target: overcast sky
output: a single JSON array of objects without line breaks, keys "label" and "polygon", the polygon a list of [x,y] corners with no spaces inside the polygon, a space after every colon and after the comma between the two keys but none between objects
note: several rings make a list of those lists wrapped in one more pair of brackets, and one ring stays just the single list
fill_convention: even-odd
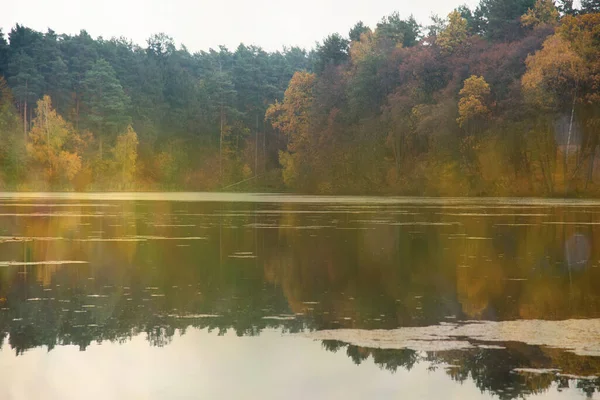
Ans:
[{"label": "overcast sky", "polygon": [[304,0],[300,1],[248,0],[79,0],[32,0],[13,2],[0,13],[0,26],[6,34],[17,23],[45,32],[49,27],[59,33],[77,34],[83,28],[94,37],[100,36],[107,38],[124,36],[143,46],[150,34],[163,32],[174,38],[177,45],[184,44],[191,51],[206,50],[222,44],[233,50],[240,42],[259,45],[267,50],[274,50],[293,45],[309,48],[329,34],[336,32],[346,35],[350,27],[360,20],[373,27],[382,17],[398,10],[403,18],[413,14],[420,23],[428,23],[430,15],[434,13],[444,16],[461,3],[474,7],[479,0]]}]

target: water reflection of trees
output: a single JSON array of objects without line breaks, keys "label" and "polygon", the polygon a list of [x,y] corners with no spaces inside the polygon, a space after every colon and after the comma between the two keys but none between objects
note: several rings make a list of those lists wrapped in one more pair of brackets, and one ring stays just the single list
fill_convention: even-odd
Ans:
[{"label": "water reflection of trees", "polygon": [[[538,369],[551,368],[560,368],[563,374],[575,375],[576,370],[584,375],[600,373],[600,359],[592,357],[581,357],[555,349],[546,354],[547,349],[519,344],[509,344],[506,349],[480,349],[460,351],[428,352],[419,352],[407,349],[373,349],[360,347],[337,341],[322,341],[323,348],[332,352],[345,352],[354,363],[359,365],[371,358],[373,362],[381,368],[394,373],[399,369],[410,370],[418,363],[426,362],[430,370],[442,369],[452,380],[461,383],[471,379],[480,390],[495,394],[501,399],[513,399],[546,392],[554,385],[559,389],[571,387],[579,389],[591,398],[594,393],[600,391],[600,378],[590,379],[574,379],[554,372],[544,373],[518,372],[520,368]],[[571,361],[565,364],[558,361],[562,358],[567,358]]]},{"label": "water reflection of trees", "polygon": [[[599,235],[592,214],[549,208],[530,210],[482,210],[504,216],[465,216],[453,208],[409,209],[382,209],[377,213],[292,213],[298,205],[274,206],[174,204],[168,202],[152,204],[119,203],[115,210],[71,209],[72,217],[42,218],[2,217],[8,233],[25,237],[57,237],[61,240],[2,243],[2,260],[36,261],[47,260],[90,260],[90,265],[8,267],[0,271],[0,337],[18,353],[40,346],[78,345],[82,350],[94,342],[122,342],[143,333],[154,346],[166,346],[176,333],[194,327],[222,334],[233,329],[237,335],[258,335],[265,328],[276,328],[287,332],[336,328],[379,329],[436,324],[449,318],[506,320],[519,318],[558,319],[600,317],[600,290],[595,283],[600,277],[600,268],[594,268],[600,257]],[[506,351],[482,350],[421,355],[410,350],[378,350],[325,342],[324,349],[344,351],[357,364],[370,357],[387,370],[409,369],[421,361],[459,365],[446,371],[455,380],[473,379],[480,388],[507,398],[547,389],[551,383],[564,384],[564,377],[514,374],[512,368],[560,368],[566,373],[584,375],[600,373],[596,359],[548,349],[511,345]],[[173,237],[200,236],[207,240],[186,241],[159,240],[134,242],[76,241],[83,238],[117,239],[149,236]],[[598,387],[593,381],[579,380],[582,390]],[[250,253],[256,258],[233,258],[236,252]],[[323,207],[306,207],[302,211],[323,211]],[[102,218],[81,215],[104,212]],[[530,216],[509,215],[517,212],[535,214]],[[579,220],[583,225],[560,224]]]}]

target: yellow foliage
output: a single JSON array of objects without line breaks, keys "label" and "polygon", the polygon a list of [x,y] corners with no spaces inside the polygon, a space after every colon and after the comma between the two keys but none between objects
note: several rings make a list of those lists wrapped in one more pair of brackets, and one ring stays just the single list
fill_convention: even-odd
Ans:
[{"label": "yellow foliage", "polygon": [[68,123],[52,108],[51,99],[46,95],[37,102],[36,116],[33,121],[33,125],[29,135],[29,141],[26,146],[27,152],[34,166],[41,169],[45,179],[48,183],[55,184],[65,180],[72,181],[82,166],[81,158],[74,149],[81,146],[81,138],[75,132],[72,126]]},{"label": "yellow foliage", "polygon": [[485,101],[486,97],[491,93],[489,85],[484,78],[473,75],[464,81],[464,85],[459,93],[461,97],[459,101],[459,117],[457,121],[462,128],[467,121],[483,116],[489,113],[489,108],[486,106]]},{"label": "yellow foliage", "polygon": [[266,112],[266,120],[270,121],[272,126],[288,137],[288,150],[295,151],[300,144],[308,139],[309,115],[312,105],[313,97],[312,92],[315,80],[315,75],[307,72],[296,72],[293,76],[285,93],[283,103],[277,102],[269,107]]},{"label": "yellow foliage", "polygon": [[133,184],[136,172],[138,139],[136,133],[131,126],[128,125],[127,132],[118,136],[116,144],[113,153],[118,175],[120,175],[120,181],[119,188],[122,189],[129,187]]},{"label": "yellow foliage", "polygon": [[350,52],[351,59],[353,64],[356,65],[358,64],[368,56],[373,53],[376,47],[376,37],[371,31],[367,31],[369,32],[362,33],[360,37],[360,41],[351,43]]},{"label": "yellow foliage", "polygon": [[287,152],[281,151],[279,153],[279,161],[284,170],[282,172],[284,184],[289,187],[294,187],[294,182],[296,181],[298,173],[296,168],[295,161],[293,155]]},{"label": "yellow foliage", "polygon": [[587,88],[582,95],[582,100],[591,103],[600,103],[600,13],[581,15],[576,17],[568,16],[562,19],[560,27],[557,30],[557,34],[567,42],[572,50],[582,59],[586,68],[579,73],[579,79],[582,79],[581,85]]},{"label": "yellow foliage", "polygon": [[300,157],[297,153],[310,144],[310,112],[312,108],[313,100],[313,88],[315,81],[315,75],[307,72],[296,72],[293,76],[285,93],[283,103],[276,102],[267,109],[265,119],[270,122],[273,127],[287,137],[287,152],[279,152],[280,163],[283,168],[283,179],[285,184],[291,187],[298,176],[297,165],[295,158]]},{"label": "yellow foliage", "polygon": [[252,169],[248,164],[244,164],[244,165],[242,168],[242,177],[245,179],[247,179],[253,176],[253,172]]},{"label": "yellow foliage", "polygon": [[554,34],[543,43],[543,48],[532,55],[528,56],[526,60],[527,70],[522,79],[522,86],[526,97],[529,102],[539,105],[553,105],[556,101],[557,94],[573,92],[578,82],[586,76],[586,68],[584,60],[574,51],[569,43],[559,35]]},{"label": "yellow foliage", "polygon": [[448,24],[444,30],[439,33],[436,39],[436,43],[447,53],[451,53],[457,50],[467,39],[467,29],[468,23],[466,19],[462,17],[460,13],[455,10],[448,15]]},{"label": "yellow foliage", "polygon": [[536,27],[540,25],[551,24],[557,24],[560,16],[557,8],[552,0],[537,0],[533,8],[530,8],[521,18],[521,23],[526,26]]}]

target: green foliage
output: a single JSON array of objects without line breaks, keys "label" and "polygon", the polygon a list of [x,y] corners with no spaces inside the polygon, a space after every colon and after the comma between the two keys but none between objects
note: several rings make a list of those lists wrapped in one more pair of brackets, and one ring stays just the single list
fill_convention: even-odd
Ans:
[{"label": "green foliage", "polygon": [[462,19],[463,17],[467,22],[467,26],[469,34],[476,34],[481,33],[482,28],[481,25],[482,24],[481,15],[479,10],[472,11],[467,5],[462,5],[458,7],[454,10],[461,14]]},{"label": "green foliage", "polygon": [[552,0],[537,0],[534,7],[530,9],[521,17],[521,21],[524,26],[536,27],[542,25],[549,24],[553,25],[557,23],[559,18],[559,11]]},{"label": "green foliage", "polygon": [[27,118],[27,105],[35,102],[39,97],[42,87],[43,79],[36,67],[34,59],[23,50],[19,50],[10,60],[8,66],[8,82],[11,86],[14,95],[17,101],[20,112]]},{"label": "green foliage", "polygon": [[[192,54],[165,34],[153,35],[143,47],[123,38],[93,39],[85,30],[76,35],[59,35],[49,29],[45,34],[18,25],[9,33],[7,42],[0,33],[0,72],[4,73],[11,93],[0,107],[0,162],[2,186],[88,190],[169,189],[217,190],[253,177],[238,189],[282,188],[282,181],[289,190],[330,193],[439,194],[552,194],[561,189],[583,191],[595,188],[595,149],[600,143],[597,128],[600,124],[600,41],[598,13],[592,13],[595,2],[586,2],[580,16],[565,1],[560,4],[561,20],[552,2],[544,0],[483,0],[475,10],[461,5],[444,20],[435,17],[426,39],[421,41],[421,28],[412,16],[403,20],[397,12],[383,18],[373,31],[360,22],[350,29],[348,39],[334,33],[314,49],[288,48],[273,52],[242,44],[233,50],[222,47]],[[552,149],[564,155],[564,165],[548,162]],[[51,139],[70,138],[58,144],[50,143],[44,132],[53,125]],[[512,189],[507,176],[513,174],[519,187]],[[35,102],[42,97],[44,109],[35,110]],[[52,115],[52,125],[39,116]]]},{"label": "green foliage", "polygon": [[130,122],[128,111],[130,100],[124,92],[123,88],[117,78],[113,68],[107,61],[99,59],[85,75],[83,83],[84,90],[83,95],[86,104],[86,108],[83,126],[98,135],[114,135],[118,132],[123,130]]},{"label": "green foliage", "polygon": [[394,45],[400,45],[403,47],[411,47],[416,45],[421,35],[421,28],[412,15],[407,20],[401,20],[399,12],[395,12],[385,17],[377,24],[376,31],[378,38],[389,42]]},{"label": "green foliage", "polygon": [[446,53],[451,53],[459,49],[467,39],[467,35],[468,21],[464,18],[461,15],[458,11],[454,11],[449,14],[447,26],[437,35],[436,42]]},{"label": "green foliage", "polygon": [[520,19],[527,11],[535,6],[535,0],[481,0],[476,13],[480,14],[482,23],[482,30],[489,39],[496,41],[510,41],[515,40],[523,36],[524,32],[521,26]]},{"label": "green foliage", "polygon": [[321,73],[329,66],[336,66],[345,63],[348,59],[349,41],[336,33],[329,36],[324,40],[322,44],[317,46],[317,63],[316,70]]},{"label": "green foliage", "polygon": [[359,21],[359,22],[355,24],[349,32],[349,37],[352,42],[357,42],[361,40],[361,35],[371,31],[372,30],[361,21]]},{"label": "green foliage", "polygon": [[23,133],[22,122],[16,110],[13,105],[13,96],[4,78],[0,77],[0,187],[14,187],[23,177],[25,170],[24,166],[26,158]]}]

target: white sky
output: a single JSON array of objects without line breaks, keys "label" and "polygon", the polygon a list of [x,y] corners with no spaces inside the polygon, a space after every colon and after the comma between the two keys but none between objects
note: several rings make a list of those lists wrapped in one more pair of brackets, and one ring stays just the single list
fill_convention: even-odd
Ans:
[{"label": "white sky", "polygon": [[81,0],[32,0],[28,1],[14,1],[0,13],[0,26],[5,34],[18,23],[43,32],[50,28],[59,33],[77,34],[83,28],[94,37],[110,38],[124,36],[143,46],[150,35],[163,32],[174,38],[177,45],[184,44],[190,51],[207,50],[222,44],[234,50],[240,42],[259,45],[267,50],[277,50],[285,46],[297,45],[308,49],[331,33],[337,32],[346,35],[350,28],[359,20],[372,27],[384,16],[398,10],[404,19],[412,13],[420,23],[429,23],[429,16],[434,13],[444,17],[458,5],[465,4],[475,8],[479,0],[308,0],[292,1],[254,0]]}]

